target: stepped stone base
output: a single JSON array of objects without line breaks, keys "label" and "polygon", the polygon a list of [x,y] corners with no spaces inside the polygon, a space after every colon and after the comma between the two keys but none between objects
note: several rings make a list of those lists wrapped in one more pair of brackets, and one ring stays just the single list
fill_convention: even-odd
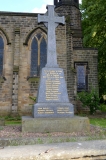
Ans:
[{"label": "stepped stone base", "polygon": [[83,131],[84,132],[89,132],[90,130],[90,126],[89,119],[86,117],[81,117],[75,116],[71,118],[34,118],[26,116],[23,116],[22,119],[22,132],[29,132],[42,133],[59,132],[64,132],[68,133],[77,132]]}]

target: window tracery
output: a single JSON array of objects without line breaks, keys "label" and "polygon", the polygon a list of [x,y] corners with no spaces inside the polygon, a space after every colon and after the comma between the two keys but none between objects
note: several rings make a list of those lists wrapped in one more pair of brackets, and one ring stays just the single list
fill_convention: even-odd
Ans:
[{"label": "window tracery", "polygon": [[47,62],[47,43],[45,37],[42,33],[36,33],[34,37],[33,38],[31,45],[31,66],[30,75],[31,77],[35,76],[39,76],[41,71],[44,66],[45,68],[45,66]]}]

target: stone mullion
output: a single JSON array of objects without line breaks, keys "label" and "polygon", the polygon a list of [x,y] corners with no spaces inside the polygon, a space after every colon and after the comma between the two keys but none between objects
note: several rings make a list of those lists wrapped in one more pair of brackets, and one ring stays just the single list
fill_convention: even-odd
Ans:
[{"label": "stone mullion", "polygon": [[38,66],[40,66],[40,41],[38,41]]}]

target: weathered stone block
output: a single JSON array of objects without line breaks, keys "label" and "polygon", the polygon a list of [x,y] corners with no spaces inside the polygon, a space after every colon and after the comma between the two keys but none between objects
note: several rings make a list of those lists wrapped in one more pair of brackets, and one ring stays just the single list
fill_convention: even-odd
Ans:
[{"label": "weathered stone block", "polygon": [[86,117],[81,117],[75,116],[71,118],[34,118],[25,116],[25,118],[23,115],[22,120],[22,132],[33,132],[37,133],[42,132],[40,133],[61,132],[70,133],[74,132],[78,132],[82,131],[85,132],[89,132],[90,130],[90,126],[89,119]]}]

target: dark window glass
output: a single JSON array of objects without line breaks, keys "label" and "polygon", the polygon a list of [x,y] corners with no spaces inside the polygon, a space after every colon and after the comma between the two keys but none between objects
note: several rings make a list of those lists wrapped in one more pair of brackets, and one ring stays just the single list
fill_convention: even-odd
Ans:
[{"label": "dark window glass", "polygon": [[2,37],[0,37],[0,75],[2,75],[3,69],[3,57],[4,47],[4,43]]},{"label": "dark window glass", "polygon": [[38,64],[38,44],[36,38],[34,38],[32,42],[31,49],[31,76],[37,76]]},{"label": "dark window glass", "polygon": [[43,38],[40,45],[40,72],[42,68],[45,67],[45,66],[47,62],[47,45],[45,39]]},{"label": "dark window glass", "polygon": [[88,66],[88,62],[75,62],[75,66],[77,73],[77,91],[79,92],[85,90],[87,91],[88,89],[88,71],[87,73],[88,69],[87,70]]},{"label": "dark window glass", "polygon": [[85,66],[81,65],[83,66],[78,65],[77,68],[77,89],[80,90],[84,89],[85,90],[86,83],[85,80]]},{"label": "dark window glass", "polygon": [[78,0],[75,0],[76,3],[78,3]]},{"label": "dark window glass", "polygon": [[36,36],[38,39],[38,41],[41,37],[41,34],[37,34]]},{"label": "dark window glass", "polygon": [[4,43],[2,37],[0,37],[0,49],[4,49]]}]

